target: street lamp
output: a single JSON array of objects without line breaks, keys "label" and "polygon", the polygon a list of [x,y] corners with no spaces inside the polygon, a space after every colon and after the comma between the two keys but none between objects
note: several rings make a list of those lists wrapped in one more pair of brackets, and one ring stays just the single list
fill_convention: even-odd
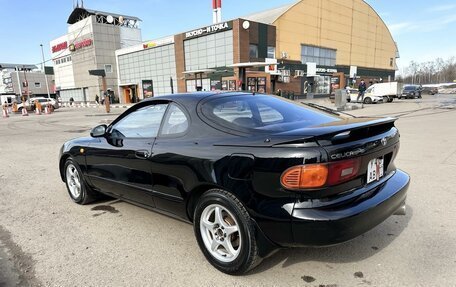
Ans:
[{"label": "street lamp", "polygon": [[40,44],[42,55],[43,62],[42,63],[42,67],[41,67],[44,74],[45,78],[46,85],[48,98],[50,98],[50,94],[48,82],[47,77],[45,70],[45,61],[43,48],[43,44]]}]

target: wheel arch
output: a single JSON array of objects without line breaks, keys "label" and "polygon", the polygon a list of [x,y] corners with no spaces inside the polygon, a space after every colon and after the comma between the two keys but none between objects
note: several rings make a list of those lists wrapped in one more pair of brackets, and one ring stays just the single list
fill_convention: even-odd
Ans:
[{"label": "wheel arch", "polygon": [[213,189],[221,189],[231,193],[230,191],[225,188],[222,187],[215,184],[207,183],[198,186],[192,189],[189,194],[186,205],[187,216],[190,222],[193,222],[194,218],[193,219],[195,209],[198,201],[201,196],[207,191]]},{"label": "wheel arch", "polygon": [[65,163],[67,160],[72,155],[68,154],[63,154],[60,158],[59,162],[59,166],[60,176],[63,182],[65,182],[65,174],[64,169]]}]

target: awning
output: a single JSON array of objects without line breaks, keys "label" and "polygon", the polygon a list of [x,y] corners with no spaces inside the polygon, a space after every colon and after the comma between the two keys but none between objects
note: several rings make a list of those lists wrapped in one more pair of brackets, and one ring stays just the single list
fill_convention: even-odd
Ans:
[{"label": "awning", "polygon": [[184,70],[183,74],[192,74],[209,73],[213,73],[217,71],[218,70],[212,69],[201,69],[201,70],[185,71]]},{"label": "awning", "polygon": [[259,67],[264,67],[272,65],[278,65],[277,63],[273,63],[259,62],[247,62],[243,63],[238,63],[230,65],[227,66],[229,67],[238,68],[242,68]]},{"label": "awning", "polygon": [[137,83],[127,83],[125,84],[119,84],[120,87],[124,86],[128,86],[137,85]]}]

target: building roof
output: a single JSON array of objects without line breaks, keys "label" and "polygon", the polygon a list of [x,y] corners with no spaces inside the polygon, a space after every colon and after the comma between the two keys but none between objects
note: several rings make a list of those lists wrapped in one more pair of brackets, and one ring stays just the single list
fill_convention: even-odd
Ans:
[{"label": "building roof", "polygon": [[257,22],[268,24],[272,24],[281,16],[295,5],[301,1],[302,0],[298,0],[298,1],[275,8],[259,12],[242,17],[241,18]]},{"label": "building roof", "polygon": [[0,63],[0,70],[5,69],[15,69],[17,66],[19,69],[23,69],[32,70],[37,69],[39,68],[35,65],[23,64],[5,63]]},{"label": "building roof", "polygon": [[114,17],[114,18],[118,18],[122,16],[125,19],[138,21],[142,21],[140,18],[132,16],[118,14],[95,10],[83,8],[84,7],[76,7],[72,12],[69,17],[67,21],[68,24],[73,24],[77,22],[82,18],[86,18],[89,15],[102,15],[106,16],[110,15]]}]

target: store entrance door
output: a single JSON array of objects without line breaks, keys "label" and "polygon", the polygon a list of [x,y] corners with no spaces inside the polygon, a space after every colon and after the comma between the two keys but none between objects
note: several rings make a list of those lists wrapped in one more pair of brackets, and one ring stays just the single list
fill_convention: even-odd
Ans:
[{"label": "store entrance door", "polygon": [[123,87],[123,93],[124,99],[124,103],[128,104],[131,103],[131,98],[130,94],[131,96],[131,91],[129,87]]}]

